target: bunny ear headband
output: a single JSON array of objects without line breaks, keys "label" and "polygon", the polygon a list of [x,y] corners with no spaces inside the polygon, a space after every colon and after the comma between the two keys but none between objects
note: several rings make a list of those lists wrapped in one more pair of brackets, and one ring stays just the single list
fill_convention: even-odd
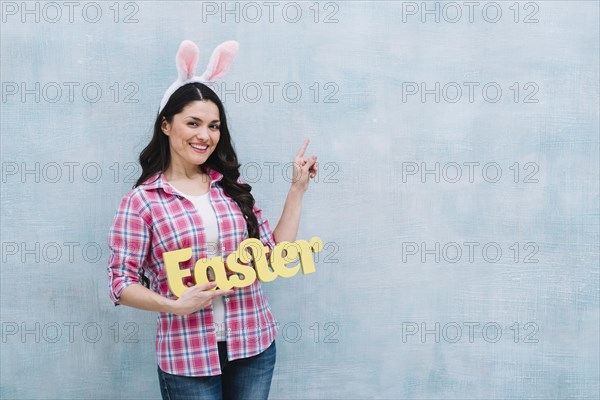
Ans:
[{"label": "bunny ear headband", "polygon": [[166,91],[161,102],[159,113],[161,112],[172,94],[181,87],[189,83],[198,82],[204,83],[213,81],[227,72],[233,61],[237,53],[239,47],[239,43],[233,40],[227,41],[222,43],[216,47],[211,56],[207,67],[204,73],[200,76],[195,76],[195,72],[199,56],[199,49],[196,44],[189,40],[184,40],[180,45],[176,57],[176,65],[178,73],[178,78]]}]

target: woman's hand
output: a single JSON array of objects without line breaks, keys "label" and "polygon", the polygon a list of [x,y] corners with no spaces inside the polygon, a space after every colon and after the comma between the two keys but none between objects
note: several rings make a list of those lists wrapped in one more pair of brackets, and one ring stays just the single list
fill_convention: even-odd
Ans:
[{"label": "woman's hand", "polygon": [[190,287],[191,283],[188,284],[188,288],[183,293],[174,303],[172,313],[179,315],[187,315],[196,311],[207,307],[212,304],[213,299],[218,296],[227,295],[231,295],[235,292],[232,290],[210,290],[217,286],[216,282],[209,282],[207,283]]},{"label": "woman's hand", "polygon": [[308,188],[309,179],[315,177],[318,169],[316,162],[317,158],[316,154],[304,159],[304,153],[309,143],[309,139],[305,139],[303,144],[293,160],[293,169],[292,188],[301,192],[305,192]]},{"label": "woman's hand", "polygon": [[276,243],[287,241],[291,242],[295,241],[299,227],[301,210],[304,193],[308,188],[309,179],[316,177],[318,169],[316,162],[318,157],[315,155],[305,159],[304,153],[309,143],[309,139],[305,139],[303,144],[293,160],[293,178],[291,187],[288,192],[280,220],[273,231],[273,236]]}]

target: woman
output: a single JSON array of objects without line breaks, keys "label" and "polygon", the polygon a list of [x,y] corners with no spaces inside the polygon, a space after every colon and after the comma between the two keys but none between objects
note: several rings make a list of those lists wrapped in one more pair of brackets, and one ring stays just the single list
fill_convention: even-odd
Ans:
[{"label": "woman", "polygon": [[188,287],[179,298],[170,293],[162,259],[163,252],[192,247],[193,255],[190,260],[180,264],[180,268],[191,268],[198,259],[229,255],[248,237],[258,238],[270,251],[279,241],[296,241],[303,195],[317,172],[316,157],[303,158],[309,140],[304,141],[294,160],[294,174],[280,220],[273,232],[250,192],[252,187],[240,179],[239,166],[227,125],[224,107],[216,94],[203,83],[196,81],[181,85],[170,95],[156,118],[152,140],[139,156],[143,172],[135,185],[122,199],[111,228],[109,238],[110,249],[109,266],[110,297],[115,304],[158,312],[156,347],[160,388],[163,399],[264,399],[268,397],[275,360],[276,322],[258,280],[248,287],[227,290],[215,289],[216,282],[195,286],[193,281],[186,282]]}]

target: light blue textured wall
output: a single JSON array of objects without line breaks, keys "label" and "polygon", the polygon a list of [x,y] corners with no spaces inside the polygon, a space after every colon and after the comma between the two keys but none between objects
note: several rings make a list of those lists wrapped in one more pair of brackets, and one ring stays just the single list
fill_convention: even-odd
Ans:
[{"label": "light blue textured wall", "polygon": [[[259,165],[262,173],[252,191],[274,228],[277,223],[289,184],[282,176],[282,165],[291,161],[304,136],[312,139],[307,153],[319,155],[321,174],[305,196],[299,239],[319,235],[327,244],[314,274],[264,284],[281,329],[271,399],[389,398],[597,398],[599,389],[599,233],[598,2],[589,1],[479,2],[471,7],[465,2],[276,2],[271,10],[264,2],[226,4],[241,15],[223,13],[222,2],[77,2],[77,3],[2,2],[1,52],[2,60],[2,138],[1,397],[8,399],[159,398],[154,355],[154,314],[110,304],[106,280],[107,233],[121,196],[132,186],[132,165],[149,139],[151,125],[164,90],[175,79],[174,54],[182,39],[192,39],[201,47],[201,71],[215,45],[230,38],[240,41],[239,56],[223,81],[231,90],[238,81],[241,89],[224,97],[237,153],[248,166],[243,175],[253,181]],[[273,179],[269,179],[268,162],[276,162]],[[425,11],[439,9],[440,18]],[[258,86],[263,96],[254,102]],[[275,88],[270,102],[269,84]]]}]

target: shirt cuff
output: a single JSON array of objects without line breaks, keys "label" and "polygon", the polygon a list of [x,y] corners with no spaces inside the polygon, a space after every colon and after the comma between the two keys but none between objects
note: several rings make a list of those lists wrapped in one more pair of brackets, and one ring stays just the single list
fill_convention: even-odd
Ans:
[{"label": "shirt cuff", "polygon": [[124,277],[120,276],[115,277],[111,275],[110,283],[111,281],[109,295],[111,300],[116,307],[120,304],[116,303],[119,301],[122,291],[128,286],[132,284],[139,283],[139,280],[135,279],[128,279]]}]

